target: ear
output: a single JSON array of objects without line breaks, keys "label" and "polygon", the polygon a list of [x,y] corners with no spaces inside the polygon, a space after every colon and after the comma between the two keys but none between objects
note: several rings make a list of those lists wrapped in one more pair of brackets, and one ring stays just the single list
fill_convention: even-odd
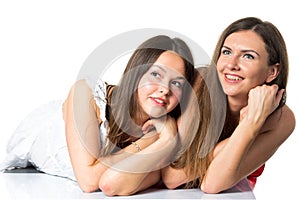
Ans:
[{"label": "ear", "polygon": [[277,63],[274,65],[269,67],[269,70],[268,75],[266,81],[266,83],[269,83],[273,81],[278,76],[280,69],[280,65],[281,64]]}]

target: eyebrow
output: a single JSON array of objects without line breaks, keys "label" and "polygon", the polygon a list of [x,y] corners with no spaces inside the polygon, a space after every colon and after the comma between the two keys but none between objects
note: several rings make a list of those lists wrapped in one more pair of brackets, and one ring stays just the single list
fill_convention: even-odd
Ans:
[{"label": "eyebrow", "polygon": [[[260,55],[257,51],[250,49],[245,49],[240,51],[244,53],[248,52],[252,52],[256,54],[260,57]],[[222,48],[226,48],[230,50],[232,50],[232,49],[224,45],[223,46]]]},{"label": "eyebrow", "polygon": [[[166,66],[156,64],[154,65],[153,66],[157,67],[163,71],[163,72],[167,73],[167,71],[163,68]],[[181,79],[185,80],[186,78],[183,76],[178,76],[175,78],[173,79]]]}]

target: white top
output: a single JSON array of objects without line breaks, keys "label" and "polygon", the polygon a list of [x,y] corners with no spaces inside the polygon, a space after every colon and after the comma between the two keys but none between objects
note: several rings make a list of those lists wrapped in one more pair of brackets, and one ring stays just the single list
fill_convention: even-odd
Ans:
[{"label": "white top", "polygon": [[[106,97],[107,94],[105,81],[104,83],[103,80],[99,79],[96,84],[95,88],[94,89],[94,93],[93,93],[95,101],[97,105],[100,109],[100,118],[102,122],[99,128],[101,144],[101,147],[106,147],[108,144],[106,139],[109,128],[108,121],[105,116],[106,116],[106,108],[107,104]],[[106,140],[106,144],[105,142]]]},{"label": "white top", "polygon": [[[69,178],[75,181],[75,179],[68,151],[65,136],[65,125],[62,114],[62,107],[63,101],[59,100],[60,101],[53,101],[41,106],[28,115],[19,125],[9,140],[7,147],[7,155],[4,161],[0,163],[0,171],[4,171],[6,169],[23,168],[29,165],[33,165],[39,170],[49,174]],[[97,105],[100,109],[100,117],[103,123],[99,127],[99,131],[102,144],[101,146],[104,147],[108,144],[104,143],[108,130],[108,122],[105,117],[106,103],[106,85],[102,80],[98,80],[93,93]],[[86,79],[87,83],[90,81]]]}]

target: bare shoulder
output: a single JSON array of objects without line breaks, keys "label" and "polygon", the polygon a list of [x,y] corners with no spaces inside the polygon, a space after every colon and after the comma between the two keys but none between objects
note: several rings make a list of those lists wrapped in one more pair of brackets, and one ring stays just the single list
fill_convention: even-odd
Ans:
[{"label": "bare shoulder", "polygon": [[274,120],[274,123],[278,122],[278,128],[282,128],[286,130],[286,131],[291,133],[294,130],[296,122],[294,114],[292,110],[286,105],[285,105],[280,109],[279,109],[270,116],[270,120]]},{"label": "bare shoulder", "polygon": [[89,86],[87,82],[85,81],[87,80],[82,79],[77,81],[72,85],[72,86],[70,90],[68,98],[75,98],[82,99],[84,97],[88,97],[92,95],[92,91]]},{"label": "bare shoulder", "polygon": [[283,106],[283,107],[277,110],[269,116],[264,125],[262,128],[261,133],[269,133],[279,138],[284,141],[286,139],[291,135],[295,128],[296,120],[293,111],[286,105]]},{"label": "bare shoulder", "polygon": [[78,80],[73,84],[72,89],[75,90],[73,89],[78,89],[86,91],[91,91],[91,90],[86,80],[82,79],[79,80]]},{"label": "bare shoulder", "polygon": [[77,104],[78,103],[83,100],[88,101],[90,100],[92,95],[92,91],[89,86],[86,80],[83,79],[76,81],[71,87],[68,94],[68,95],[63,104],[63,109],[62,107],[63,115],[64,120],[66,116],[66,112],[69,110],[67,108],[71,105],[72,108],[75,100]]}]

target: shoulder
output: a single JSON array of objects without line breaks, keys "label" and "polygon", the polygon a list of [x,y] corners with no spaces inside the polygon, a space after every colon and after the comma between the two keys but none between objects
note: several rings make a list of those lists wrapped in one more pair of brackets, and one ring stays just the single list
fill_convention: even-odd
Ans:
[{"label": "shoulder", "polygon": [[92,95],[92,91],[89,86],[86,80],[82,79],[75,82],[71,87],[69,91],[68,95],[63,104],[63,112],[65,113],[68,106],[68,105],[72,105],[78,103],[83,100],[88,101],[90,100]]},{"label": "shoulder", "polygon": [[276,111],[270,116],[270,121],[271,119],[274,123],[278,122],[277,124],[278,128],[282,128],[286,130],[286,131],[291,133],[294,130],[296,122],[294,113],[293,112],[287,105],[284,105],[284,106]]},{"label": "shoulder", "polygon": [[278,134],[278,137],[282,138],[284,140],[290,136],[294,130],[295,128],[296,120],[293,111],[286,105],[283,106],[283,107],[277,110],[268,117],[263,127],[261,132],[269,132],[272,134]]},{"label": "shoulder", "polygon": [[91,92],[92,91],[88,83],[85,79],[79,79],[81,80],[77,80],[72,86],[71,90],[75,90],[78,89],[78,91],[87,91]]}]

